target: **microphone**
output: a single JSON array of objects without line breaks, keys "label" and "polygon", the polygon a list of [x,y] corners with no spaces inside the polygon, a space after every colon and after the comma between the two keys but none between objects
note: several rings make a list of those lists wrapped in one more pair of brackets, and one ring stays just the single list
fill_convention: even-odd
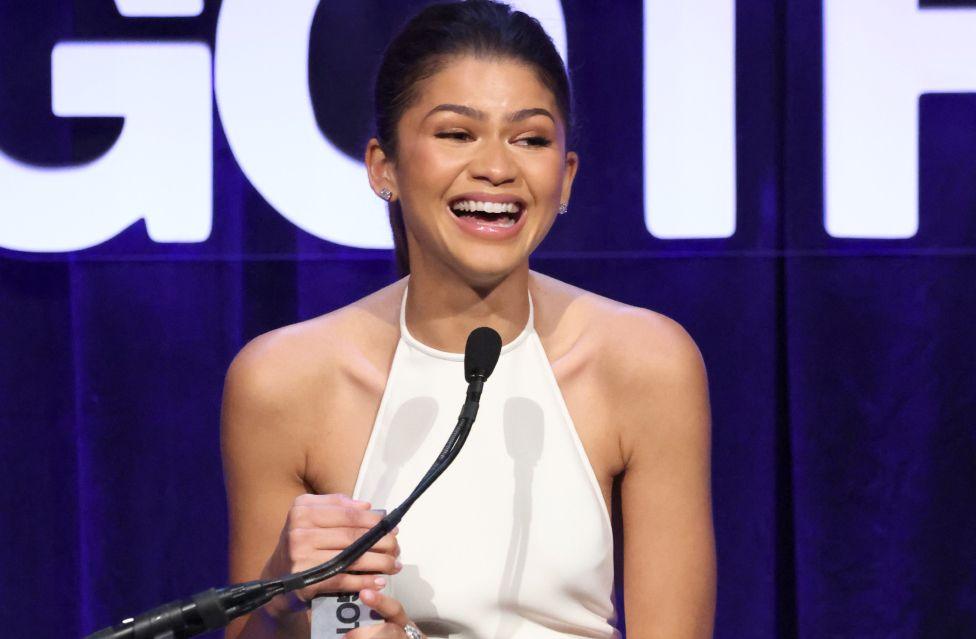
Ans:
[{"label": "microphone", "polygon": [[412,505],[457,457],[475,420],[484,383],[492,373],[500,356],[501,339],[497,332],[487,327],[479,327],[469,334],[465,349],[464,372],[468,386],[465,400],[455,428],[442,451],[414,490],[397,508],[332,559],[318,566],[276,579],[253,581],[205,591],[188,598],[163,605],[92,634],[86,639],[183,639],[226,626],[233,619],[248,613],[266,604],[275,596],[310,586],[344,571],[397,525]]},{"label": "microphone", "polygon": [[465,349],[464,370],[465,378],[468,383],[466,399],[458,419],[464,418],[468,419],[473,423],[476,417],[484,383],[494,370],[500,355],[501,345],[501,339],[499,333],[488,327],[480,327],[473,330],[468,336]]},{"label": "microphone", "polygon": [[481,327],[473,330],[469,335],[466,342],[464,364],[465,378],[469,383],[479,378],[483,383],[491,375],[500,356],[501,344],[500,334],[488,327]]}]

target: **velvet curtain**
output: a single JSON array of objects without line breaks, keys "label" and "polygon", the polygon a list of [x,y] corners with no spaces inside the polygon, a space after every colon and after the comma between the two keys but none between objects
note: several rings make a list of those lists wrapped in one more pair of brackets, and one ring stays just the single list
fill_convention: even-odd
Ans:
[{"label": "velvet curtain", "polygon": [[[708,365],[713,415],[713,488],[719,563],[717,638],[809,638],[976,637],[976,422],[972,415],[976,393],[976,97],[947,93],[922,97],[920,122],[920,231],[907,240],[837,240],[823,230],[822,6],[816,0],[740,0],[737,4],[737,230],[730,239],[661,241],[648,234],[642,219],[641,3],[564,1],[580,128],[577,147],[582,166],[571,206],[534,257],[533,268],[609,297],[665,313],[682,323],[697,341]],[[0,625],[5,636],[78,637],[164,601],[222,583],[226,580],[226,514],[219,455],[218,418],[223,372],[243,343],[264,331],[335,309],[395,279],[391,253],[339,247],[304,233],[275,212],[243,175],[214,114],[214,231],[205,243],[153,244],[141,222],[96,248],[61,255],[0,251]],[[50,110],[50,46],[63,39],[200,40],[212,44],[220,3],[210,1],[196,19],[123,19],[108,0],[0,0],[0,148],[8,156],[47,166],[89,161],[109,148],[123,126],[119,119],[57,119]],[[320,4],[312,32],[310,79],[319,126],[338,146],[356,158],[369,132],[368,78],[392,29],[420,3],[329,1]]]}]

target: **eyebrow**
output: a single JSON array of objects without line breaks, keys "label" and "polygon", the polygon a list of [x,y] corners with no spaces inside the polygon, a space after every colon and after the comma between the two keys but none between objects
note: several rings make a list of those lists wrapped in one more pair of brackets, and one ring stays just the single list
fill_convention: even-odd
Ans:
[{"label": "eyebrow", "polygon": [[[451,112],[475,119],[480,120],[486,120],[487,116],[484,112],[464,105],[452,104],[440,104],[432,109],[424,117],[424,119],[438,112]],[[516,122],[521,121],[536,115],[540,115],[548,117],[555,123],[555,118],[549,110],[539,107],[519,110],[507,116],[507,120],[511,122]]]},{"label": "eyebrow", "polygon": [[542,115],[547,117],[555,123],[555,117],[546,109],[537,107],[537,108],[522,109],[510,115],[508,119],[512,122],[520,121],[536,115]]}]

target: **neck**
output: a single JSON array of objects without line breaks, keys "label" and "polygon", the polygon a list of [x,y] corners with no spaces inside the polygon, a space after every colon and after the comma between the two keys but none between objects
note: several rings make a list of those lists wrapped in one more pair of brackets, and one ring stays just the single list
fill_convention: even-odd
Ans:
[{"label": "neck", "polygon": [[529,316],[528,287],[529,270],[527,263],[492,285],[481,286],[469,284],[456,275],[452,277],[441,273],[434,274],[422,268],[410,275],[405,320],[411,335],[434,349],[458,353],[463,352],[468,334],[477,327],[488,326],[498,331],[504,345],[515,339],[525,327]]}]

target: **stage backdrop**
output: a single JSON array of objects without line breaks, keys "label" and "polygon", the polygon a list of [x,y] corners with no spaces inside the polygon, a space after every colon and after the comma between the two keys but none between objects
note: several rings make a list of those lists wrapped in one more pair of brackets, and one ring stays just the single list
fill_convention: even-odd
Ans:
[{"label": "stage backdrop", "polygon": [[[717,633],[721,639],[976,637],[976,418],[976,36],[976,3],[897,0],[538,1],[520,3],[541,17],[567,57],[577,98],[581,171],[569,209],[534,257],[533,268],[610,297],[665,313],[683,324],[700,345],[709,370],[714,421],[714,503],[719,562]],[[0,574],[0,628],[10,637],[77,637],[161,602],[225,582],[227,530],[217,433],[223,372],[241,345],[264,331],[330,311],[395,279],[382,205],[369,193],[359,160],[370,131],[370,81],[385,41],[420,2],[265,0],[0,0]]]}]

